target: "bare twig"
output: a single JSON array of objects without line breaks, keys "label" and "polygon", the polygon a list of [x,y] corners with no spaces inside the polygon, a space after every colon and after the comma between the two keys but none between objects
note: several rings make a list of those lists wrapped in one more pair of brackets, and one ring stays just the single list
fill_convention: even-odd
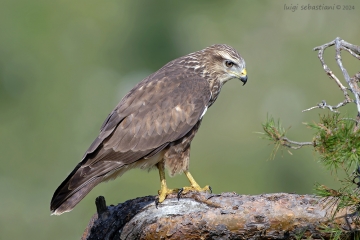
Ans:
[{"label": "bare twig", "polygon": [[338,36],[335,40],[336,53],[336,57],[335,58],[338,65],[341,70],[346,81],[350,87],[351,90],[354,95],[356,100],[355,102],[357,106],[358,114],[359,116],[360,112],[360,101],[359,94],[360,94],[358,86],[355,84],[350,79],[350,77],[346,69],[343,67],[341,55],[341,49],[345,49],[347,48],[342,48],[342,44],[341,46],[342,41]]},{"label": "bare twig", "polygon": [[[341,102],[335,106],[328,105],[325,100],[315,106],[311,107],[307,109],[303,110],[303,112],[318,108],[322,109],[327,108],[333,112],[339,112],[335,110],[347,104],[352,102],[356,103],[358,115],[357,113],[356,124],[354,131],[357,131],[360,120],[360,89],[357,83],[359,82],[360,78],[360,73],[355,74],[355,76],[351,78],[346,70],[343,65],[341,55],[341,50],[348,51],[351,55],[360,60],[360,47],[349,43],[337,37],[333,41],[314,48],[315,51],[318,51],[318,56],[324,70],[329,77],[335,81],[338,86],[342,91],[345,99]],[[335,46],[335,53],[336,51],[335,59],[339,67],[342,72],[344,78],[349,87],[350,88],[346,88],[326,64],[323,56],[325,49],[332,46]],[[354,96],[355,100],[351,99],[349,96],[348,89]]]},{"label": "bare twig", "polygon": [[304,146],[310,146],[308,145],[314,146],[314,142],[298,142],[290,140],[286,137],[282,137],[280,140],[282,145],[289,148],[294,149],[298,149]]},{"label": "bare twig", "polygon": [[342,102],[341,102],[335,106],[329,105],[327,104],[325,100],[322,100],[322,102],[315,106],[304,110],[301,112],[309,111],[316,108],[320,108],[322,109],[327,108],[331,111],[337,113],[339,112],[335,109],[337,109],[351,102],[353,102],[353,100],[349,98],[350,99],[346,99]]},{"label": "bare twig", "polygon": [[325,71],[329,77],[335,81],[341,90],[342,90],[346,100],[347,98],[348,100],[349,96],[347,92],[347,88],[345,86],[344,87],[340,81],[330,69],[325,63],[323,56],[324,50],[329,47],[335,45],[335,40],[333,41],[325,44],[314,48],[315,51],[318,50],[318,56],[322,64]]},{"label": "bare twig", "polygon": [[360,60],[360,46],[357,46],[349,43],[343,40],[342,41],[342,45],[344,49],[345,50],[346,50],[352,55]]}]

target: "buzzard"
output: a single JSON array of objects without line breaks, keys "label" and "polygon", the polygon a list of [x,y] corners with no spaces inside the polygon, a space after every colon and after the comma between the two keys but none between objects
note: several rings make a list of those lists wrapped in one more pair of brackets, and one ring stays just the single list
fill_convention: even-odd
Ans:
[{"label": "buzzard", "polygon": [[184,173],[190,182],[190,187],[185,187],[180,190],[184,193],[190,191],[204,191],[211,190],[209,186],[201,188],[196,182],[188,170],[189,166],[190,146],[191,142],[199,128],[203,117],[207,110],[216,100],[224,83],[231,79],[236,78],[246,84],[247,76],[244,60],[235,49],[228,45],[222,44],[215,44],[204,49],[173,60],[137,84],[120,102],[108,116],[101,127],[100,134],[93,142],[84,155],[82,160],[59,186],[52,197],[50,209],[54,215],[58,215],[72,210],[97,184],[120,176],[132,168],[148,169],[158,167],[161,184],[158,201],[163,202],[169,193],[178,193],[179,189],[168,189],[166,182],[164,168],[168,170],[170,176],[180,173]]}]

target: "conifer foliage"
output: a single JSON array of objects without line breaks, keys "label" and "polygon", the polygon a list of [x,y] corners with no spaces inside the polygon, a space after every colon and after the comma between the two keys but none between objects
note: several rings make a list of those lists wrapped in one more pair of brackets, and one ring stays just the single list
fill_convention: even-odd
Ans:
[{"label": "conifer foliage", "polygon": [[[360,118],[360,90],[359,86],[360,76],[360,71],[351,77],[343,65],[340,51],[345,50],[358,60],[360,60],[360,47],[349,43],[337,37],[335,40],[313,49],[318,52],[318,56],[325,72],[338,86],[344,96],[344,100],[336,105],[330,105],[324,100],[315,106],[303,111],[309,111],[318,108],[323,109],[327,108],[329,112],[323,115],[319,115],[319,121],[312,123],[306,123],[304,124],[315,132],[312,140],[308,142],[298,142],[290,140],[286,136],[287,130],[281,125],[280,120],[276,121],[269,115],[266,122],[262,124],[264,132],[264,138],[272,141],[275,145],[272,155],[273,158],[280,147],[284,147],[290,149],[298,149],[304,146],[312,146],[315,152],[319,153],[320,161],[331,173],[335,173],[341,184],[340,188],[336,189],[320,184],[316,184],[316,194],[327,199],[329,208],[334,207],[333,215],[345,208],[352,210],[346,213],[352,216],[357,216],[355,224],[356,228],[348,229],[332,229],[328,227],[324,227],[324,231],[331,231],[332,235],[334,239],[341,239],[344,235],[357,238],[360,237],[360,144],[360,132],[359,128]],[[323,55],[325,49],[334,46],[335,48],[335,60],[343,75],[342,82],[325,63]],[[350,103],[354,104],[357,109],[357,115],[354,117],[343,116],[338,109]]]}]

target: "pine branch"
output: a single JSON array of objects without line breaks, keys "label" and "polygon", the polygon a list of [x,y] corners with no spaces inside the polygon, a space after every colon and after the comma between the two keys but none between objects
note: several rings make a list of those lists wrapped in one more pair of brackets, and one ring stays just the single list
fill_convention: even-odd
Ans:
[{"label": "pine branch", "polygon": [[[305,124],[315,131],[313,141],[301,143],[289,140],[285,135],[286,132],[278,120],[276,125],[273,118],[267,119],[263,126],[266,137],[274,142],[275,146],[272,155],[281,147],[297,149],[307,145],[312,145],[317,153],[318,152],[322,163],[331,171],[335,170],[336,175],[340,168],[346,177],[339,181],[343,186],[337,190],[318,184],[316,187],[317,195],[326,198],[327,205],[334,209],[333,216],[347,208],[352,213],[351,216],[357,216],[352,220],[359,223],[360,201],[360,131],[358,131],[360,119],[360,89],[358,85],[360,81],[360,72],[351,77],[343,65],[341,55],[341,50],[348,51],[351,55],[360,60],[360,47],[346,42],[339,38],[313,49],[318,51],[318,56],[325,72],[338,85],[344,96],[344,100],[336,105],[330,105],[324,100],[320,103],[303,111],[309,111],[318,108],[323,109],[328,108],[332,113],[326,116],[321,116],[319,123]],[[344,80],[349,87],[345,87],[339,79],[326,64],[323,56],[325,49],[335,46],[335,60],[343,75]],[[357,108],[357,115],[355,119],[351,118],[341,118],[338,109],[349,103],[355,103]],[[340,239],[343,230],[339,230],[337,225],[332,227],[325,227],[324,231],[331,233],[332,239]],[[354,99],[350,99],[349,92],[354,95]],[[358,238],[360,238],[359,229],[356,229]],[[352,174],[351,170],[355,168],[357,169]]]}]

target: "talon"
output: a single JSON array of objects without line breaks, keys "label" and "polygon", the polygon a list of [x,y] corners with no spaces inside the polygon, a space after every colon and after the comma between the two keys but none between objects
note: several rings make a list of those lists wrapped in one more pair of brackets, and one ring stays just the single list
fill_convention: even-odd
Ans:
[{"label": "talon", "polygon": [[163,187],[160,191],[159,189],[158,203],[162,203],[166,198],[169,194],[178,194],[179,190],[180,189],[168,189],[167,187]]},{"label": "talon", "polygon": [[210,191],[212,194],[212,188],[209,186],[208,185],[202,188],[198,185],[190,173],[191,172],[185,171],[184,172],[189,181],[191,185],[190,187],[185,187],[181,188],[177,195],[179,200],[181,196],[181,195],[191,191],[202,192],[211,190]]},{"label": "talon", "polygon": [[157,208],[159,204],[163,202],[169,194],[177,194],[178,202],[180,199],[182,194],[183,194],[187,193],[191,191],[200,192],[205,192],[210,190],[211,194],[212,192],[212,188],[208,185],[203,188],[200,187],[196,182],[192,176],[189,171],[184,171],[184,173],[188,179],[190,183],[190,187],[184,187],[180,189],[168,189],[167,186],[165,178],[164,166],[164,162],[162,161],[157,164],[157,165],[159,172],[160,180],[161,184],[161,188],[158,192],[159,196],[158,197],[155,201],[156,208]]},{"label": "talon", "polygon": [[178,202],[180,198],[182,193],[184,190],[184,188],[181,188],[178,192],[177,194]]},{"label": "talon", "polygon": [[157,198],[156,197],[155,202],[156,209],[158,209],[159,202],[159,198]]}]

